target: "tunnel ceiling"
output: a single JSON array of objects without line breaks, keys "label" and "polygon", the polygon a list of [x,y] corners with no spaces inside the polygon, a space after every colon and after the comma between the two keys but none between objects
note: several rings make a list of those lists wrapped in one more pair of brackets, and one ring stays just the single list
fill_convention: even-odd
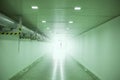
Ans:
[{"label": "tunnel ceiling", "polygon": [[[37,28],[41,31],[47,34],[48,33],[53,33],[55,27],[59,27],[58,29],[60,29],[63,25],[65,30],[66,29],[68,34],[71,34],[76,35],[83,32],[88,29],[90,28],[106,21],[113,17],[118,16],[120,13],[120,0],[0,0],[0,12],[8,16],[17,21],[18,21],[20,17],[22,18],[23,22],[22,21],[23,25],[24,25],[31,28]],[[81,7],[81,10],[74,10],[74,7]],[[31,8],[33,6],[38,6],[38,9],[35,10]],[[47,23],[42,23],[43,20],[47,21],[45,22]],[[68,23],[69,21],[73,21],[73,23]]]}]

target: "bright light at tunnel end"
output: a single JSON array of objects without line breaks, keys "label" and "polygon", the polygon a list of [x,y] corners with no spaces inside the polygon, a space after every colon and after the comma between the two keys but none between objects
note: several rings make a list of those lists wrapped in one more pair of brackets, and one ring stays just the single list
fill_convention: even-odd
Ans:
[{"label": "bright light at tunnel end", "polygon": [[52,80],[58,80],[58,76],[56,75],[60,74],[60,78],[62,78],[59,80],[64,80],[64,63],[67,56],[71,56],[73,51],[75,51],[73,49],[74,43],[73,45],[73,40],[70,34],[66,34],[66,31],[63,31],[67,29],[66,28],[61,30],[58,29],[60,28],[56,28],[55,32],[54,30],[54,35],[52,35],[52,39],[51,37],[49,48],[52,54],[50,54],[50,57],[52,55],[53,63],[53,67]]},{"label": "bright light at tunnel end", "polygon": [[57,34],[53,36],[51,44],[53,49],[53,56],[54,66],[52,80],[57,80],[56,74],[57,76],[57,70],[61,70],[59,71],[60,73],[61,80],[64,80],[64,63],[65,57],[69,55],[68,53],[71,53],[69,52],[71,48],[70,47],[72,46],[70,41],[67,35],[65,34]]},{"label": "bright light at tunnel end", "polygon": [[56,34],[53,38],[51,44],[52,42],[53,54],[53,59],[56,60],[64,60],[64,58],[68,55],[70,54],[67,54],[71,52],[69,52],[71,48],[70,47],[72,46],[70,41],[66,34]]},{"label": "bright light at tunnel end", "polygon": [[33,6],[30,8],[34,9],[38,9],[38,6]]},{"label": "bright light at tunnel end", "polygon": [[76,6],[75,8],[74,6],[74,10],[81,10],[81,7]]}]

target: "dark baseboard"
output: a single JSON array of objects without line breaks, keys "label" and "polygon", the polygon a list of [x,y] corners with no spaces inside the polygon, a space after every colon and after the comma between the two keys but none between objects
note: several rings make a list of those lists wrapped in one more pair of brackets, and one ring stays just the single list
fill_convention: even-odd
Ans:
[{"label": "dark baseboard", "polygon": [[43,57],[41,57],[36,60],[31,64],[19,72],[9,79],[10,80],[18,80],[26,73],[33,67],[43,59]]}]

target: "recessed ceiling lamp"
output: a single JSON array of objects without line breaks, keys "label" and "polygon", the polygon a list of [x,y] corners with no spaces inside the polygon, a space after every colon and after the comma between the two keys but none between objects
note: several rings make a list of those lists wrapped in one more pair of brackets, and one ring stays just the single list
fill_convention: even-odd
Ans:
[{"label": "recessed ceiling lamp", "polygon": [[32,6],[32,9],[38,9],[38,6]]},{"label": "recessed ceiling lamp", "polygon": [[81,10],[81,7],[74,7],[74,10]]},{"label": "recessed ceiling lamp", "polygon": [[73,23],[73,21],[69,21],[69,23]]},{"label": "recessed ceiling lamp", "polygon": [[46,23],[46,21],[42,21],[42,23]]}]

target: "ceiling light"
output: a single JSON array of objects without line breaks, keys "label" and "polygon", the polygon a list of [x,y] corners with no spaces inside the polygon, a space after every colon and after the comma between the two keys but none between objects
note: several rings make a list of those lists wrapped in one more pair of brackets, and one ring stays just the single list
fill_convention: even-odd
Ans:
[{"label": "ceiling light", "polygon": [[74,10],[81,10],[81,7],[74,7]]},{"label": "ceiling light", "polygon": [[46,21],[42,21],[42,23],[46,23]]},{"label": "ceiling light", "polygon": [[38,9],[38,6],[32,6],[32,9]]},{"label": "ceiling light", "polygon": [[73,23],[73,21],[69,21],[69,23]]}]

